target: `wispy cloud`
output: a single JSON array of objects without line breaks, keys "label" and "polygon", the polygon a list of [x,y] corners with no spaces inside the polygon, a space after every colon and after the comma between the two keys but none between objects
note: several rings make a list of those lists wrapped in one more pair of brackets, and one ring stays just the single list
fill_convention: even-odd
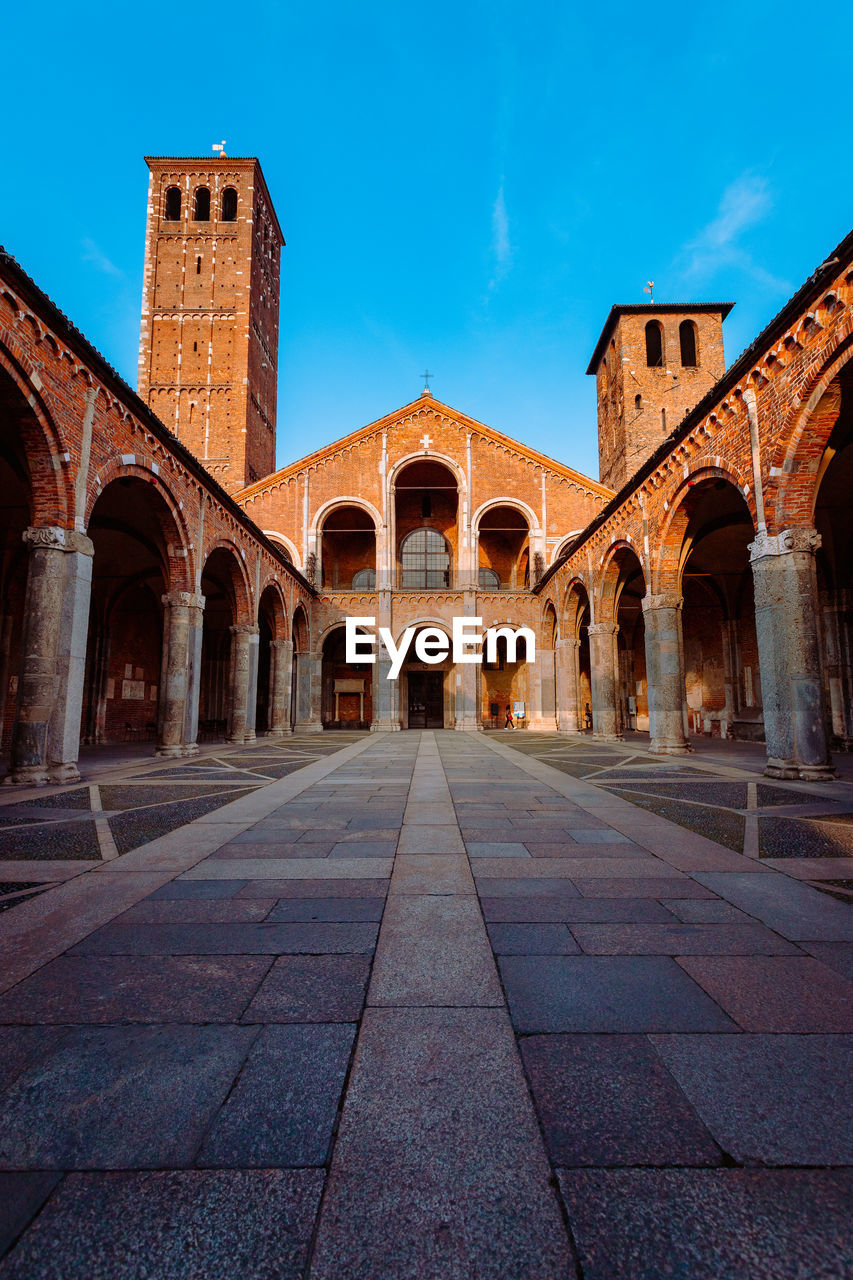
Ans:
[{"label": "wispy cloud", "polygon": [[507,276],[512,264],[512,246],[510,236],[509,223],[504,192],[504,182],[502,178],[492,210],[492,239],[491,243],[492,265],[492,276],[489,287],[492,291]]},{"label": "wispy cloud", "polygon": [[124,272],[106,256],[96,243],[90,238],[86,237],[82,241],[82,260],[93,264],[98,271],[116,278],[124,278]]},{"label": "wispy cloud", "polygon": [[710,279],[723,268],[736,267],[755,280],[777,292],[791,292],[790,284],[765,270],[741,244],[742,237],[766,218],[774,207],[767,180],[758,174],[744,173],[725,188],[715,216],[682,251],[680,258],[681,273],[684,279]]}]

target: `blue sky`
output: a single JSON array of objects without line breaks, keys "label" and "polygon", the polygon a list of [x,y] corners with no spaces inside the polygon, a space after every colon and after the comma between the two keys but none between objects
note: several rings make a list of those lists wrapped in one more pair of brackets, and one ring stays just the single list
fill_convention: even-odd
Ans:
[{"label": "blue sky", "polygon": [[[287,240],[283,268],[278,440],[280,465],[417,397],[427,363],[436,397],[596,477],[594,381],[583,372],[611,303],[648,301],[642,285],[654,278],[659,301],[736,301],[725,327],[727,362],[733,360],[849,229],[853,205],[845,145],[849,112],[830,50],[845,48],[853,31],[853,10],[840,5],[823,31],[801,3],[639,4],[512,3],[507,0],[416,3],[212,3],[202,6],[20,4],[4,16],[5,48],[19,51],[5,75],[0,241],[135,387],[147,182],[143,154],[205,154],[224,137],[231,155],[259,155]],[[154,38],[161,17],[167,39]]]}]

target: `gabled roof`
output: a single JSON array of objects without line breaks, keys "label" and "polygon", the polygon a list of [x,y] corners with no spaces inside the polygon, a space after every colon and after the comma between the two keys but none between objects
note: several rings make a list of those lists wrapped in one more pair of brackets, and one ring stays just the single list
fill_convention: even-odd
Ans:
[{"label": "gabled roof", "polygon": [[246,487],[236,495],[240,501],[256,496],[322,460],[324,455],[344,447],[349,447],[379,432],[393,427],[399,419],[418,411],[433,410],[438,416],[447,415],[464,427],[513,450],[557,474],[583,486],[593,493],[608,499],[614,494],[611,489],[556,460],[478,421],[437,399],[426,390],[418,399],[351,433],[334,441]]},{"label": "gabled roof", "polygon": [[620,316],[630,314],[646,314],[650,316],[670,314],[720,314],[723,321],[736,304],[732,303],[673,303],[667,304],[649,303],[647,304],[616,304],[612,306],[586,371],[587,375],[596,373],[603,353]]}]

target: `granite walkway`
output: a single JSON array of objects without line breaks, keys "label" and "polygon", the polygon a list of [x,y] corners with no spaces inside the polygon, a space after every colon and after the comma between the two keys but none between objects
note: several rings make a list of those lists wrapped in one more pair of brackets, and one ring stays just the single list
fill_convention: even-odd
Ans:
[{"label": "granite walkway", "polygon": [[98,863],[0,915],[0,1254],[0,1280],[565,1280],[840,1280],[853,1275],[853,1134],[849,1082],[853,1057],[853,907],[776,868],[637,805],[595,781],[563,771],[497,735],[422,732],[360,738],[126,853]]}]

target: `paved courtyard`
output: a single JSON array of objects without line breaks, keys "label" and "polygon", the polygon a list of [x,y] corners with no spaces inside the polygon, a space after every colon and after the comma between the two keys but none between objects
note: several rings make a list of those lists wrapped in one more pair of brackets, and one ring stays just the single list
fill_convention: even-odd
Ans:
[{"label": "paved courtyard", "polygon": [[676,761],[650,757],[643,742],[607,746],[555,735],[415,732],[390,735],[329,734],[206,752],[188,763],[116,758],[90,764],[83,785],[0,797],[0,1253],[0,1280],[653,1280],[842,1280],[853,1275],[851,1072],[853,1065],[853,784],[772,783],[759,775],[757,753],[719,750]]}]

